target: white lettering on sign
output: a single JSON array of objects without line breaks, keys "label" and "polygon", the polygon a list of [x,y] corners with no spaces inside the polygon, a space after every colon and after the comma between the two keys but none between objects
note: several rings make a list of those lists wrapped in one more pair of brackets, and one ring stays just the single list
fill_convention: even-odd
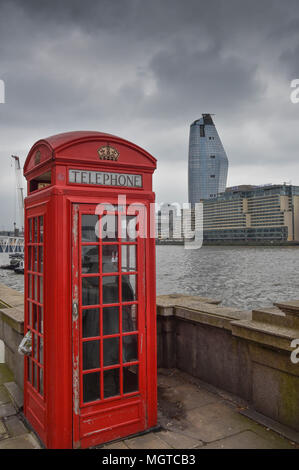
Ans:
[{"label": "white lettering on sign", "polygon": [[142,175],[134,174],[115,173],[105,172],[101,172],[85,170],[79,170],[69,169],[69,183],[96,185],[102,185],[137,188],[142,188]]}]

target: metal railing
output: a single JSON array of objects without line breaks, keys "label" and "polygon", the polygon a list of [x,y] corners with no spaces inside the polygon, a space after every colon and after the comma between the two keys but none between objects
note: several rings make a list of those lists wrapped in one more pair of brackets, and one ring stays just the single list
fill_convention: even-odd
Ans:
[{"label": "metal railing", "polygon": [[22,237],[6,236],[0,236],[0,253],[24,253],[24,238]]}]

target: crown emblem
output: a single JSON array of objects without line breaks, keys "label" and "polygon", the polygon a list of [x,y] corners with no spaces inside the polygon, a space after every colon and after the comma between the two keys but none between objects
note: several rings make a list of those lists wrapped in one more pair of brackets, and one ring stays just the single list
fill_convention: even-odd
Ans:
[{"label": "crown emblem", "polygon": [[119,156],[119,152],[113,147],[109,145],[109,143],[105,146],[103,146],[98,149],[98,154],[100,159],[103,160],[108,160],[117,161]]}]

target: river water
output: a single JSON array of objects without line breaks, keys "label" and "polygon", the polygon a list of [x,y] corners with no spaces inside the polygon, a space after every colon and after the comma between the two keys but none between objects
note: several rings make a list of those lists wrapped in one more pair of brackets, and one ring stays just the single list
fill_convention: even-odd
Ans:
[{"label": "river water", "polygon": [[222,300],[222,305],[238,307],[244,309],[250,309],[270,305],[275,301],[284,300],[299,299],[299,247],[289,247],[205,246],[197,250],[187,250],[180,246],[157,246],[157,294],[164,294],[174,292],[218,298]]},{"label": "river water", "polygon": [[[204,296],[221,299],[223,305],[247,309],[271,305],[273,301],[299,299],[299,247],[235,247],[205,246],[197,250],[187,250],[182,246],[157,246],[157,294],[180,293]],[[13,272],[0,269],[0,282],[23,292],[24,277]],[[0,253],[0,265],[8,264],[8,255]]]}]

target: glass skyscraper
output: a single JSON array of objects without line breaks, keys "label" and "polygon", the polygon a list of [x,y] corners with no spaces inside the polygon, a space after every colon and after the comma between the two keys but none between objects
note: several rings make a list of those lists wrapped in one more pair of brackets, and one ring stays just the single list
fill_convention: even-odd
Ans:
[{"label": "glass skyscraper", "polygon": [[190,127],[189,147],[188,168],[188,181],[189,203],[192,205],[198,202],[202,199],[216,198],[218,194],[225,191],[226,187],[228,167],[228,159],[211,116],[210,114],[203,114],[201,118],[193,122]]}]

